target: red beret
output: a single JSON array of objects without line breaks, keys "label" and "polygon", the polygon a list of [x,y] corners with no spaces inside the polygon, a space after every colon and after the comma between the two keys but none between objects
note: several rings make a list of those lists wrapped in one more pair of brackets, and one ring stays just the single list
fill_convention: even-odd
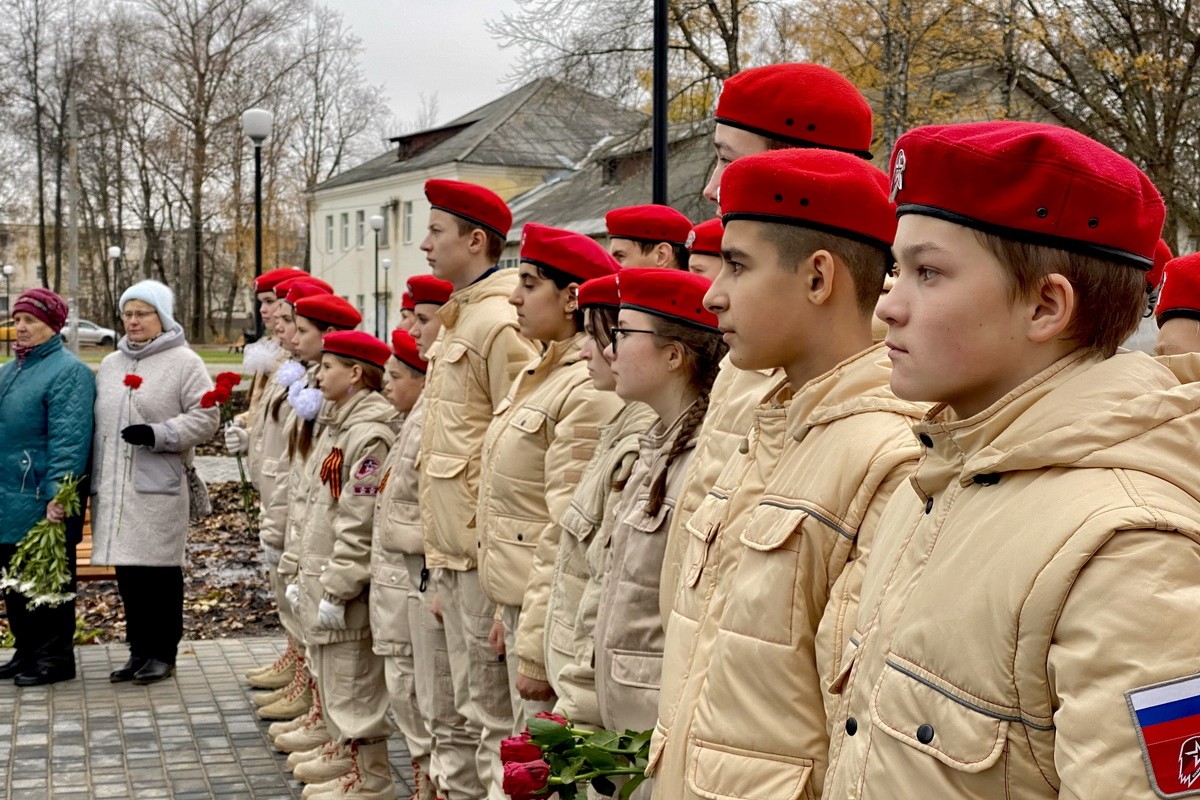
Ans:
[{"label": "red beret", "polygon": [[1174,317],[1184,317],[1200,319],[1200,253],[1175,258],[1168,262],[1165,268],[1160,292],[1154,313],[1160,326],[1166,321]]},{"label": "red beret", "polygon": [[897,224],[895,208],[889,200],[887,175],[862,160],[843,152],[811,149],[788,149],[769,151],[737,159],[727,167],[721,178],[720,201],[724,222],[743,219],[802,226],[835,234],[889,249],[894,239]]},{"label": "red beret", "polygon": [[391,352],[387,345],[369,334],[361,331],[330,331],[323,336],[323,352],[358,360],[384,369]]},{"label": "red beret", "polygon": [[522,231],[520,250],[520,260],[542,268],[548,268],[565,274],[581,282],[613,273],[619,269],[619,263],[599,244],[585,235],[536,223],[526,223]]},{"label": "red beret", "polygon": [[696,225],[689,234],[685,243],[692,254],[706,254],[720,257],[724,226],[720,218],[715,218]]},{"label": "red beret", "polygon": [[[325,281],[307,280],[289,280],[285,296],[281,295],[285,301],[294,307],[301,298],[320,295],[332,295],[332,289]],[[285,283],[281,283],[275,288],[278,292],[283,289]]]},{"label": "red beret", "polygon": [[1147,281],[1151,288],[1157,288],[1161,283],[1166,265],[1174,257],[1166,241],[1160,238],[1155,250],[1154,257],[1154,265],[1147,275]]},{"label": "red beret", "polygon": [[347,301],[337,295],[317,295],[300,298],[295,305],[295,313],[308,319],[319,321],[339,328],[348,329],[356,327],[362,320],[361,314]]},{"label": "red beret", "polygon": [[605,218],[608,233],[610,237],[655,243],[662,242],[684,245],[692,227],[691,221],[683,214],[668,206],[656,204],[622,207],[608,212]]},{"label": "red beret", "polygon": [[407,286],[408,291],[412,296],[415,304],[429,303],[442,305],[448,301],[454,289],[453,284],[430,275],[418,275],[408,279]]},{"label": "red beret", "polygon": [[401,304],[401,310],[406,310],[410,311],[414,310],[415,302],[413,296],[410,292],[406,291],[402,293]]},{"label": "red beret", "polygon": [[898,141],[892,159],[892,196],[899,203],[898,214],[914,213],[932,216],[1014,240],[1071,251],[1151,269],[1165,214],[1164,203],[1152,182],[1132,162],[1086,136],[1066,128],[1029,122],[998,121],[921,127],[903,134]]},{"label": "red beret", "polygon": [[428,362],[420,357],[418,345],[413,337],[406,331],[397,328],[391,332],[391,352],[393,356],[406,365],[423,373],[427,371]]},{"label": "red beret", "polygon": [[716,316],[704,307],[703,299],[711,284],[711,280],[694,273],[656,268],[626,268],[616,274],[621,308],[641,311],[706,330],[718,332],[718,321]]},{"label": "red beret", "polygon": [[309,276],[304,271],[295,267],[287,266],[267,271],[254,279],[255,293],[274,291],[276,286],[281,282],[289,278]]},{"label": "red beret", "polygon": [[512,214],[505,202],[495,193],[479,185],[458,181],[438,179],[431,179],[425,182],[425,194],[432,207],[457,216],[497,234],[502,237],[506,237],[512,223]]},{"label": "red beret", "polygon": [[717,122],[800,147],[841,150],[869,160],[873,133],[871,109],[859,90],[842,75],[824,66],[806,63],[789,63],[758,67],[742,71],[724,82],[717,102],[715,118]]},{"label": "red beret", "polygon": [[578,302],[581,308],[596,306],[606,306],[617,307],[621,304],[618,289],[618,275],[614,273],[606,276],[591,279],[580,285],[578,292]]}]

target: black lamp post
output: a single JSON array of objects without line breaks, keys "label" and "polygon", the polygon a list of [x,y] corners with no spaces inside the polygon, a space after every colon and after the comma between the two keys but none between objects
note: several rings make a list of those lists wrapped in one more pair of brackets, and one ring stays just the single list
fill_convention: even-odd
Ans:
[{"label": "black lamp post", "polygon": [[383,258],[381,264],[384,272],[383,315],[383,329],[384,337],[389,336],[389,313],[390,293],[388,279],[389,271],[391,264],[391,258]]},{"label": "black lamp post", "polygon": [[380,331],[379,320],[379,235],[383,228],[385,220],[381,215],[373,215],[370,219],[370,224],[374,232],[374,306],[372,315],[376,338],[384,338]]},{"label": "black lamp post", "polygon": [[[254,149],[255,239],[255,279],[262,275],[262,210],[261,187],[261,150],[263,141],[270,135],[272,126],[272,116],[270,112],[262,109],[251,109],[244,112],[241,119],[243,131],[251,139]],[[256,339],[261,338],[263,333],[263,323],[258,302],[254,302],[255,329]]]},{"label": "black lamp post", "polygon": [[[12,264],[4,264],[1,271],[5,280],[6,308],[6,314],[11,320],[12,315],[10,285],[12,273],[16,270]],[[6,333],[5,343],[6,347],[6,355],[11,356],[11,346],[12,338],[15,334],[15,325],[10,325]]]},{"label": "black lamp post", "polygon": [[119,284],[118,273],[120,256],[122,255],[122,249],[115,245],[108,248],[108,256],[112,262],[112,292],[114,320],[114,329],[118,328],[118,323],[120,320],[120,309],[117,307],[119,299]]}]

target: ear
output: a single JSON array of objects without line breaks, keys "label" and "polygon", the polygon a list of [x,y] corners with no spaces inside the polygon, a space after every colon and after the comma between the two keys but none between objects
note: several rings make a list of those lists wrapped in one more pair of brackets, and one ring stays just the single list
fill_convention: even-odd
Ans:
[{"label": "ear", "polygon": [[362,366],[356,362],[351,367],[351,380],[352,384],[358,384],[362,382],[364,373]]},{"label": "ear", "polygon": [[487,235],[481,228],[473,228],[470,232],[469,237],[470,237],[468,245],[469,251],[473,254],[478,254],[486,252],[487,242]]},{"label": "ear", "polygon": [[567,314],[572,314],[579,309],[577,297],[579,287],[579,283],[571,282],[562,290],[565,294],[564,312]]},{"label": "ear", "polygon": [[836,281],[838,277],[834,256],[827,250],[819,249],[800,265],[799,269],[805,285],[806,298],[811,304],[819,306],[827,304],[833,295]]},{"label": "ear", "polygon": [[685,352],[683,347],[678,341],[672,341],[666,346],[667,356],[667,366],[670,371],[674,371],[683,367],[685,363]]},{"label": "ear", "polygon": [[657,267],[664,268],[670,267],[674,256],[674,252],[670,244],[665,242],[660,242],[655,247],[655,262]]},{"label": "ear", "polygon": [[1040,343],[1051,341],[1062,336],[1070,324],[1073,317],[1077,302],[1074,287],[1063,274],[1053,273],[1044,278],[1037,289],[1027,300],[1028,336],[1031,342]]}]

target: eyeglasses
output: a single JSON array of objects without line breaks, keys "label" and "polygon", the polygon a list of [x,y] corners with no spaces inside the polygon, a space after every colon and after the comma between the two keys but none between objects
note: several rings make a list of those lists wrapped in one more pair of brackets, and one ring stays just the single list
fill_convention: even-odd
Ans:
[{"label": "eyeglasses", "polygon": [[157,312],[153,311],[142,311],[123,311],[121,315],[124,320],[136,319],[141,320],[146,319],[152,316],[156,316]]},{"label": "eyeglasses", "polygon": [[677,337],[664,335],[652,330],[644,329],[637,329],[617,327],[613,327],[610,331],[612,348],[615,356],[617,349],[617,344],[619,339],[618,334],[625,335],[636,333],[641,333],[670,339],[677,340]]}]

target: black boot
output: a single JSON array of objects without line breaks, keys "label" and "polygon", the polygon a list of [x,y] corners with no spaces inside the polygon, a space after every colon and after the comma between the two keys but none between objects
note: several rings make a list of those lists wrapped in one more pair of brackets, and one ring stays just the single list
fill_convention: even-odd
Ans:
[{"label": "black boot", "polygon": [[136,656],[131,656],[127,662],[120,668],[110,673],[110,682],[115,683],[126,682],[133,680],[137,672],[147,663],[148,659]]},{"label": "black boot", "polygon": [[11,660],[0,666],[0,679],[12,679],[29,667],[32,666],[32,662],[23,658],[18,652]]},{"label": "black boot", "polygon": [[14,684],[19,687],[28,687],[46,685],[73,679],[76,677],[75,665],[73,660],[55,659],[43,659],[28,667],[14,678]]},{"label": "black boot", "polygon": [[145,685],[158,682],[172,676],[174,672],[174,665],[166,662],[155,659],[149,659],[135,674],[133,678],[134,683],[140,685]]}]

